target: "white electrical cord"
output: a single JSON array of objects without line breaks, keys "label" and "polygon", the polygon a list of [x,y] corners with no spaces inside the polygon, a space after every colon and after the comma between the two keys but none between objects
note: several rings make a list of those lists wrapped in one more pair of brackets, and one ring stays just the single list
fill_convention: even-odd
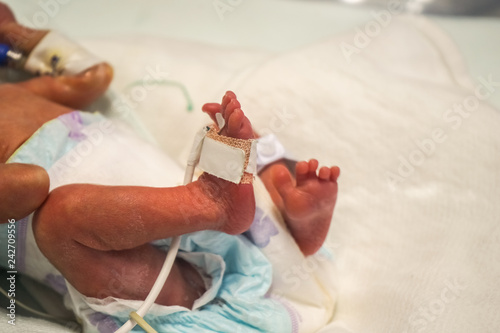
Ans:
[{"label": "white electrical cord", "polygon": [[[162,268],[149,294],[139,309],[134,313],[143,318],[149,310],[158,296],[163,287],[170,272],[178,251],[180,243],[180,236],[175,236],[173,238],[164,263]],[[198,163],[201,151],[201,148],[207,129],[203,129],[197,133],[188,161],[184,179],[184,185],[191,183],[193,178],[195,168]],[[137,323],[134,319],[130,319],[114,333],[127,333],[134,328]],[[155,332],[154,330],[148,332]]]},{"label": "white electrical cord", "polygon": [[[152,288],[149,294],[141,306],[136,312],[140,317],[144,317],[151,307],[159,294],[170,272],[172,266],[176,257],[180,243],[180,238],[181,237],[177,236],[173,238],[171,245],[164,263],[155,283]],[[128,320],[125,324],[118,329],[115,333],[126,333],[133,329],[137,323],[132,320]]]}]

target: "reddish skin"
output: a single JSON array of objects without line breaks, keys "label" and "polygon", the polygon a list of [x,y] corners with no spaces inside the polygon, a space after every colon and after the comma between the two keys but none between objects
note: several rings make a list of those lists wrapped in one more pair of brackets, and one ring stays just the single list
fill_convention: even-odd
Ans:
[{"label": "reddish skin", "polygon": [[56,104],[51,101],[37,95],[28,90],[21,87],[17,84],[4,84],[0,86],[0,162],[4,164],[14,152],[20,146],[38,130],[44,123],[61,115],[72,111],[70,108]]},{"label": "reddish skin", "polygon": [[[110,84],[113,77],[113,71],[111,66],[106,63],[101,63],[75,76],[57,76],[59,77],[45,76],[37,77],[18,84],[21,87],[23,87],[38,95],[54,102],[68,107],[74,109],[83,109],[94,101],[104,93]],[[5,43],[16,49],[28,54],[49,31],[45,30],[36,30],[25,27],[17,23],[13,14],[6,4],[0,3],[0,43]]]},{"label": "reddish skin", "polygon": [[[318,161],[313,159],[308,162],[304,161],[298,162],[295,167],[295,180],[284,161],[275,163],[261,171],[259,175],[274,202],[279,209],[293,237],[304,255],[311,255],[318,251],[326,238],[336,202],[338,189],[337,180],[340,174],[340,170],[337,166],[331,167],[321,167],[318,172]],[[241,107],[235,95],[231,94],[232,100],[223,100],[222,104],[214,103],[208,103],[203,106],[203,110],[211,116],[212,120],[216,121],[215,115],[219,109],[230,103],[234,107]],[[259,136],[254,133],[255,137]]]},{"label": "reddish skin", "polygon": [[[152,241],[201,230],[217,230],[231,234],[238,234],[248,229],[255,215],[255,205],[252,184],[236,185],[204,173],[197,181],[188,185],[170,188],[157,188],[122,186],[105,186],[77,184],[60,187],[51,192],[44,204],[36,213],[33,223],[33,229],[39,248],[44,254],[75,288],[87,296],[100,297],[112,296],[130,299],[145,299],[154,282],[165,258],[164,252],[148,244]],[[204,290],[202,280],[190,266],[181,261],[177,261],[167,283],[157,299],[157,303],[165,305],[179,305],[190,307]],[[222,112],[227,124],[220,134],[245,139],[253,138],[253,131],[249,121],[235,103],[228,102]],[[122,288],[110,288],[110,281],[116,281]],[[125,269],[128,274],[115,275]]]},{"label": "reddish skin", "polygon": [[318,161],[312,158],[309,162],[301,161],[296,164],[295,173],[296,180],[292,178],[288,168],[282,164],[275,164],[264,170],[260,176],[284,218],[291,233],[304,255],[311,255],[318,251],[326,239],[336,203],[338,187],[337,182],[340,172],[339,167],[321,167],[318,172]]},{"label": "reddish skin", "polygon": [[[49,180],[47,173],[41,167],[30,165],[3,165],[21,144],[25,142],[32,134],[46,122],[72,110],[83,108],[93,102],[106,91],[113,77],[112,69],[108,64],[102,63],[76,76],[45,77],[36,77],[24,82],[16,84],[4,84],[0,86],[0,223],[6,223],[10,219],[20,219],[30,214],[44,201],[48,194]],[[13,48],[20,50],[28,54],[48,31],[29,29],[18,24],[11,10],[4,4],[0,2],[0,42],[8,44]]]},{"label": "reddish skin", "polygon": [[[255,208],[252,186],[231,184],[206,174],[198,181],[186,186],[170,188],[118,187],[78,184],[61,187],[51,192],[44,204],[37,212],[33,226],[38,245],[48,258],[79,291],[88,296],[101,297],[112,296],[129,299],[145,299],[163,264],[165,254],[147,243],[153,240],[200,230],[214,229],[235,235],[246,230],[252,222]],[[181,260],[177,260],[166,285],[178,287],[164,289],[157,300],[158,304],[191,306],[204,290],[203,282],[192,267]],[[224,98],[221,108],[229,126],[220,134],[248,139],[253,137],[253,129],[230,92]],[[17,137],[21,140],[35,129],[38,122],[27,124]],[[15,94],[23,92],[18,86],[1,86]],[[66,107],[57,110],[53,116],[69,111]],[[20,98],[10,101],[15,105],[24,99]],[[196,204],[204,209],[192,209]],[[279,203],[279,198],[273,195],[273,199]],[[40,98],[42,108],[46,107]],[[266,186],[273,185],[266,180]],[[103,200],[107,206],[103,210]],[[22,103],[18,108],[23,109]]]},{"label": "reddish skin", "polygon": [[[130,299],[144,299],[154,283],[165,258],[165,253],[147,243],[153,240],[200,230],[214,229],[231,234],[238,234],[248,229],[252,221],[255,209],[252,186],[231,184],[206,174],[197,181],[187,186],[170,188],[118,187],[78,184],[61,187],[51,192],[47,199],[48,177],[45,171],[35,165],[0,165],[0,194],[2,201],[1,211],[10,219],[27,215],[47,198],[34,217],[33,229],[40,249],[74,286],[85,295],[102,298],[112,296]],[[0,86],[0,163],[4,161],[44,123],[76,108],[82,108],[95,100],[106,90],[112,77],[111,66],[100,64],[75,77],[41,77],[17,84]],[[322,168],[316,176],[317,162],[310,161],[297,163],[297,180],[293,179],[287,169],[279,163],[264,170],[260,175],[286,220],[304,255],[314,253],[324,241],[335,203],[338,168]],[[191,306],[204,290],[204,286],[197,272],[183,260],[176,260],[165,286],[177,286],[163,290],[157,300],[158,304]],[[228,91],[220,104],[215,103],[204,105],[204,110],[213,117],[216,112],[222,111],[228,125],[221,134],[246,139],[255,137],[251,125],[241,110],[235,95]],[[18,25],[6,5],[0,4],[0,42],[11,43],[13,35],[24,37],[17,46],[28,53],[47,32],[27,29]],[[24,207],[17,207],[19,202],[23,202]],[[197,205],[204,209],[191,209]]]},{"label": "reddish skin", "polygon": [[33,165],[11,163],[13,164],[0,164],[0,193],[5,195],[0,202],[0,223],[7,223],[9,219],[19,220],[28,215],[41,205],[47,196],[49,189],[49,178],[47,173],[43,168]]}]

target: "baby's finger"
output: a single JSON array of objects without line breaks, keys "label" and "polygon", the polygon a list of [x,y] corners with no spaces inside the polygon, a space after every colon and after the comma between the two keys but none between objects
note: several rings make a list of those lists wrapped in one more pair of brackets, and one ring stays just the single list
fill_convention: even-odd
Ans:
[{"label": "baby's finger", "polygon": [[37,77],[16,84],[37,95],[59,104],[67,106],[74,109],[82,109],[89,105],[102,95],[108,87],[113,77],[113,71],[110,65],[106,63],[101,63],[75,76],[59,76],[55,77],[49,76],[43,76]]},{"label": "baby's finger", "polygon": [[18,220],[27,216],[41,205],[47,197],[49,189],[49,177],[46,171],[39,166],[26,164],[8,163],[10,164],[0,164],[0,223],[6,223],[11,219]]}]

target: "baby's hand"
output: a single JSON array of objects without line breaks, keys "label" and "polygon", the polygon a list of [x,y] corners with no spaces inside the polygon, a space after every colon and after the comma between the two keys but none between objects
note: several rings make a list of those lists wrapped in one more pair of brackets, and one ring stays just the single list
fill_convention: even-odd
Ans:
[{"label": "baby's hand", "polygon": [[47,172],[41,167],[34,165],[13,163],[11,164],[0,164],[0,223],[6,223],[13,219],[18,220],[27,216],[41,205],[48,195],[49,187],[49,178]]},{"label": "baby's hand", "polygon": [[[40,96],[59,104],[64,105],[72,109],[82,109],[91,104],[106,91],[113,77],[113,70],[109,64],[102,62],[91,67],[75,75],[62,76],[54,76],[46,75],[33,78],[17,84]],[[0,42],[8,45],[13,50],[29,55],[33,50],[47,35],[50,31],[31,29],[20,25],[7,5],[0,3]]]}]

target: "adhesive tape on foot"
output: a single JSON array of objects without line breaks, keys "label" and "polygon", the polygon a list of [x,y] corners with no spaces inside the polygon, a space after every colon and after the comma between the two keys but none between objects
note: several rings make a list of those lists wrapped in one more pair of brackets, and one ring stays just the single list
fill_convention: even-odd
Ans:
[{"label": "adhesive tape on foot", "polygon": [[25,70],[31,73],[39,75],[43,75],[47,74],[52,75],[75,75],[95,65],[103,62],[102,60],[90,53],[82,47],[65,36],[54,31],[50,31],[31,52],[25,64]]},{"label": "adhesive tape on foot", "polygon": [[250,182],[245,175],[256,173],[256,142],[253,140],[248,140],[236,139],[218,135],[212,128],[207,134],[203,141],[198,167],[208,173],[236,184]]}]

